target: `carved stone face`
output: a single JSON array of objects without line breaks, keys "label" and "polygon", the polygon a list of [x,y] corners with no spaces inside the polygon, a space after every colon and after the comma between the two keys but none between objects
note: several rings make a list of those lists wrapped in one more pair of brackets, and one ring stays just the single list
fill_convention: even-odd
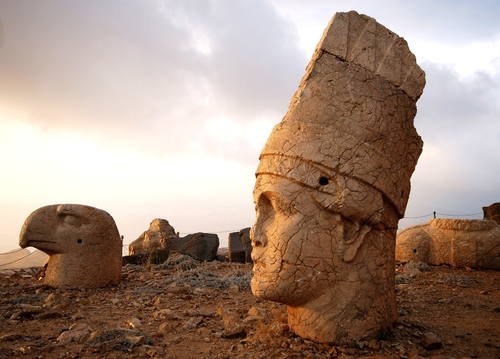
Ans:
[{"label": "carved stone face", "polygon": [[350,13],[337,13],[326,29],[284,117],[273,129],[259,157],[254,194],[257,218],[253,231],[254,276],[252,280],[252,291],[256,296],[287,304],[289,326],[297,335],[321,342],[354,342],[363,338],[375,337],[378,331],[388,329],[396,316],[396,303],[394,289],[394,243],[398,218],[404,215],[410,191],[410,178],[422,149],[422,142],[413,125],[417,102],[425,83],[425,75],[418,65],[405,40],[367,16]]},{"label": "carved stone face", "polygon": [[252,229],[254,272],[252,280],[252,290],[255,295],[262,298],[277,301],[291,305],[300,305],[322,294],[325,288],[333,286],[336,279],[336,267],[339,263],[342,251],[346,248],[343,242],[344,224],[340,215],[324,210],[318,210],[318,204],[313,200],[312,191],[286,179],[274,176],[263,175],[258,177],[254,193],[257,215],[256,223]]}]

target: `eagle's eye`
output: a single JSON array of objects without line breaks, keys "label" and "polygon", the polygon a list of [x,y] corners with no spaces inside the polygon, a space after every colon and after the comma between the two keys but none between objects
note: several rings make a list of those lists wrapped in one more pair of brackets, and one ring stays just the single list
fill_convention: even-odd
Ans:
[{"label": "eagle's eye", "polygon": [[79,226],[81,225],[81,221],[77,216],[67,214],[63,216],[63,220],[64,224],[67,224],[73,226]]}]

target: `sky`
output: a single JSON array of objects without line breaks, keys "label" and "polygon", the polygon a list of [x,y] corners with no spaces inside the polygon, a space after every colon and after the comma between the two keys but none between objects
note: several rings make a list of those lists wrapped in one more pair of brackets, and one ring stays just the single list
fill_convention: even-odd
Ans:
[{"label": "sky", "polygon": [[407,40],[426,76],[427,84],[417,106],[415,125],[424,142],[424,149],[412,178],[412,191],[405,216],[400,222],[400,228],[427,221],[433,211],[450,215],[477,214],[463,218],[482,218],[481,207],[500,200],[500,2],[481,0],[402,1],[196,0],[97,0],[75,1],[53,0],[0,0],[0,252],[17,248],[19,231],[26,216],[41,206],[58,203],[81,203],[104,209],[114,217],[125,244],[137,238],[154,218],[166,218],[180,233],[217,232],[224,246],[229,232],[253,225],[255,215],[252,194],[259,154],[273,126],[282,118],[322,32],[335,12],[353,10],[369,15]]}]

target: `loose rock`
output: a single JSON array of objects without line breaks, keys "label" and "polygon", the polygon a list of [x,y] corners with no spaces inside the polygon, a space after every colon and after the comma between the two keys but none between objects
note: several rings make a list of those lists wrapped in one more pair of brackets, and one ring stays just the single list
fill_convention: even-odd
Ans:
[{"label": "loose rock", "polygon": [[441,340],[435,333],[431,332],[425,332],[422,337],[421,342],[422,346],[427,350],[433,350],[438,349],[442,347],[442,342]]}]

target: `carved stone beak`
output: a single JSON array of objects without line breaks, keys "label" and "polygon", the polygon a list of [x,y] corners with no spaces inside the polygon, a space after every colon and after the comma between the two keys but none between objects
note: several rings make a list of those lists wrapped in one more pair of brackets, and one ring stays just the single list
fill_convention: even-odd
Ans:
[{"label": "carved stone beak", "polygon": [[24,223],[22,227],[19,239],[19,244],[21,248],[32,247],[36,248],[49,254],[60,253],[60,246],[54,235],[58,224],[57,205],[49,205],[41,208],[30,214]]}]

